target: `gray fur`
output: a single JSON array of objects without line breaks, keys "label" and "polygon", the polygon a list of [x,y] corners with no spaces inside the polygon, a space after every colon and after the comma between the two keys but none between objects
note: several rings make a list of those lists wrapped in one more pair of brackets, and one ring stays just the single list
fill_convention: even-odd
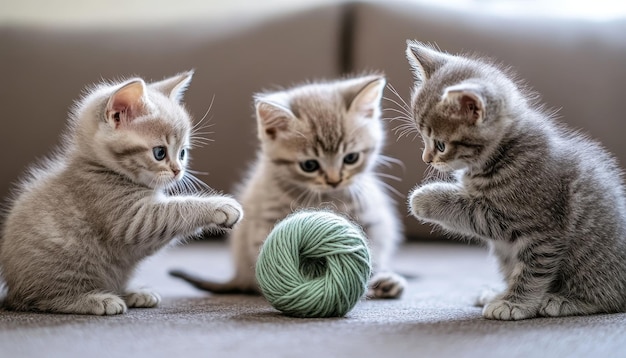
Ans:
[{"label": "gray fur", "polygon": [[[416,42],[408,42],[407,56],[417,79],[412,96],[412,114],[425,145],[423,159],[442,172],[454,173],[455,180],[433,182],[416,187],[409,197],[410,210],[419,220],[434,224],[449,233],[480,239],[488,243],[497,259],[507,287],[499,294],[483,294],[477,303],[484,305],[483,314],[488,319],[514,320],[543,316],[561,316],[625,311],[626,304],[626,213],[621,170],[615,159],[597,143],[558,124],[535,103],[534,98],[505,71],[485,60],[468,56],[453,56]],[[444,152],[437,150],[437,141],[445,143]],[[420,59],[427,59],[423,67]]]},{"label": "gray fur", "polygon": [[[384,141],[384,132],[380,118],[380,105],[385,79],[380,76],[365,76],[331,82],[312,83],[277,92],[259,94],[256,98],[258,132],[261,146],[257,159],[241,187],[240,198],[247,216],[232,233],[231,241],[236,269],[235,277],[228,283],[218,283],[204,280],[181,271],[173,271],[173,275],[187,280],[199,288],[214,292],[258,292],[254,269],[260,247],[276,223],[299,208],[329,208],[346,214],[364,228],[371,247],[375,272],[371,282],[369,296],[384,298],[400,297],[406,280],[389,270],[389,261],[402,236],[402,229],[392,202],[374,171],[377,164],[385,158],[380,154]],[[306,174],[298,164],[309,159],[316,159],[322,168]],[[350,153],[359,153],[359,160],[349,166],[341,161]]]},{"label": "gray fur", "polygon": [[[188,72],[148,85],[138,78],[118,83],[106,83],[95,87],[75,106],[62,149],[48,161],[32,167],[27,179],[22,182],[10,207],[3,230],[0,245],[0,268],[7,290],[5,304],[8,309],[103,315],[124,313],[128,307],[153,307],[159,303],[159,295],[144,289],[132,289],[126,286],[134,270],[140,261],[177,239],[189,236],[206,227],[232,227],[242,215],[240,205],[229,197],[204,195],[169,195],[188,189],[195,180],[185,171],[189,157],[180,153],[188,150],[193,137],[190,117],[179,101],[193,74]],[[158,162],[153,152],[155,146],[167,147],[167,157]]]}]

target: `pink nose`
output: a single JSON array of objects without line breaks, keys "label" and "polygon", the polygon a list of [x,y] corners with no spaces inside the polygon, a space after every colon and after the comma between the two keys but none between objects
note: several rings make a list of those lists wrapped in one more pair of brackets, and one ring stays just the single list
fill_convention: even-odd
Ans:
[{"label": "pink nose", "polygon": [[331,187],[335,188],[341,183],[341,179],[340,179],[336,181],[332,181],[328,180],[326,181],[328,185],[333,186]]},{"label": "pink nose", "polygon": [[172,171],[175,177],[177,177],[180,172],[180,170],[178,169],[172,169]]}]

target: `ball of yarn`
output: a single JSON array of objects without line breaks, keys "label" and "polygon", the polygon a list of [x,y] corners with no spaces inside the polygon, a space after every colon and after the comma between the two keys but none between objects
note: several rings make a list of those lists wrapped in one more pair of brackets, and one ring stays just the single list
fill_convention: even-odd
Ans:
[{"label": "ball of yarn", "polygon": [[288,315],[298,317],[341,317],[346,315],[365,294],[371,272],[371,262],[369,249],[363,231],[352,222],[336,214],[326,211],[299,211],[290,215],[277,224],[267,238],[261,248],[256,267],[256,277],[263,294],[273,307]]}]

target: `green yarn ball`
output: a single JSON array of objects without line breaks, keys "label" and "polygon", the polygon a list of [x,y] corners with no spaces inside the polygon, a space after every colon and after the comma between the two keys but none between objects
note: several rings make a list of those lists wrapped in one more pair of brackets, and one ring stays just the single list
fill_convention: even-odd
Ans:
[{"label": "green yarn ball", "polygon": [[346,315],[365,294],[371,272],[371,262],[369,249],[363,231],[352,222],[336,214],[326,211],[299,211],[290,215],[276,225],[262,245],[256,266],[256,277],[263,295],[275,308],[287,315],[298,317],[341,317]]}]

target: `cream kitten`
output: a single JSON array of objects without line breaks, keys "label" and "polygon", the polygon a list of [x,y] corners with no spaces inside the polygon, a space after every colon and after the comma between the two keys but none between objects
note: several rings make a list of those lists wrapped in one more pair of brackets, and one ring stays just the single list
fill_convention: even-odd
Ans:
[{"label": "cream kitten", "polygon": [[332,208],[348,215],[364,228],[371,247],[375,273],[371,280],[370,297],[393,298],[400,296],[405,286],[405,279],[390,271],[389,261],[402,236],[401,227],[393,204],[374,171],[376,164],[386,159],[380,153],[385,136],[380,117],[380,104],[386,82],[382,76],[363,76],[363,77],[320,83],[312,83],[277,92],[256,95],[256,114],[261,147],[258,157],[242,187],[240,197],[247,217],[232,233],[231,239],[236,269],[235,277],[229,283],[217,283],[203,280],[181,271],[172,271],[173,275],[185,279],[199,288],[214,292],[258,292],[254,269],[260,247],[275,224],[299,208]]},{"label": "cream kitten", "polygon": [[114,84],[102,84],[92,89],[76,106],[70,116],[68,131],[63,148],[51,159],[31,169],[29,177],[22,183],[8,213],[0,242],[0,271],[8,290],[5,304],[9,309],[104,315],[124,313],[128,307],[154,307],[160,302],[160,296],[152,291],[128,289],[127,284],[138,263],[177,238],[182,238],[208,227],[230,228],[242,217],[241,207],[235,200],[222,196],[194,195],[170,195],[165,192],[179,192],[176,187],[187,188],[193,179],[186,173],[192,128],[190,116],[179,102],[193,75],[188,72],[148,85],[140,77]]}]

